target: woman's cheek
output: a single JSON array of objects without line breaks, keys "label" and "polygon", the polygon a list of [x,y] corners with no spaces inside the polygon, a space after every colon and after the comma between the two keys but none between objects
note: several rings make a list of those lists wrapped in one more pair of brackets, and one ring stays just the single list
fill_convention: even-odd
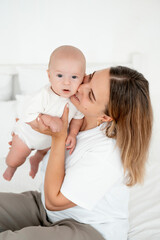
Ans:
[{"label": "woman's cheek", "polygon": [[83,105],[83,109],[86,110],[87,110],[87,106]]}]

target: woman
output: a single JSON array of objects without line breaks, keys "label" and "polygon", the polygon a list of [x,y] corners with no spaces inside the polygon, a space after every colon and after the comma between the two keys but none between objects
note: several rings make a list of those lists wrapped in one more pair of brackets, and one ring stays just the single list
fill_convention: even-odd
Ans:
[{"label": "woman", "polygon": [[76,148],[71,156],[65,152],[65,142],[67,134],[67,123],[68,109],[66,105],[62,118],[63,124],[62,132],[56,133],[52,133],[49,129],[45,127],[40,117],[37,121],[37,126],[31,126],[38,131],[47,134],[52,135],[52,144],[44,181],[44,189],[42,186],[42,198],[38,192],[28,192],[21,194],[14,194],[0,193],[0,229],[1,227],[0,239],[37,239],[52,239],[79,240],[83,239],[90,240],[123,240],[127,239],[128,223],[128,212],[129,186],[142,182],[152,128],[152,111],[149,94],[148,83],[143,75],[131,69],[124,67],[114,67],[96,72],[84,79],[84,83],[80,86],[75,96],[70,97],[72,102],[85,116],[81,131],[77,138],[77,144]]}]

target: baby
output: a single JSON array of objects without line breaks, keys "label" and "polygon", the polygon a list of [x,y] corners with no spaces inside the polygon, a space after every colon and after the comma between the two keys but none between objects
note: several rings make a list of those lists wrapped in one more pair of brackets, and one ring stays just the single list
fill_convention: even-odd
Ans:
[{"label": "baby", "polygon": [[[39,114],[42,113],[42,119],[45,125],[49,126],[53,132],[60,131],[62,123],[60,118],[62,115],[65,106],[67,102],[69,106],[69,115],[68,119],[69,125],[69,133],[65,144],[70,145],[66,148],[70,150],[70,155],[75,148],[76,142],[76,136],[79,131],[83,121],[83,114],[79,112],[71,102],[69,98],[70,97],[75,94],[79,86],[82,82],[85,74],[86,64],[85,58],[82,52],[78,49],[72,46],[67,46],[62,46],[54,50],[50,57],[50,59],[47,72],[48,74],[50,84],[46,86],[37,93],[31,100],[27,108],[24,112],[23,118],[16,122],[15,126],[13,130],[14,134],[12,141],[12,145],[10,150],[6,159],[7,168],[3,175],[4,178],[9,181],[11,180],[18,166],[22,165],[33,149],[46,152],[50,148],[51,144],[51,137],[40,133],[33,130],[28,123],[34,123]],[[37,170],[33,170],[31,165],[32,172],[30,174],[33,178],[35,175]],[[32,160],[31,164],[38,166],[39,162],[33,162]],[[36,161],[36,158],[33,159]]]}]

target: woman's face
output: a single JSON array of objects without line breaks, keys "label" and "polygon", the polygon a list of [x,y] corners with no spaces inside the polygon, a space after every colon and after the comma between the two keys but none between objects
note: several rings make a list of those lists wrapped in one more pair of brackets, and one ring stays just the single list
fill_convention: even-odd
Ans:
[{"label": "woman's face", "polygon": [[109,69],[105,69],[92,73],[94,74],[89,75],[84,78],[83,84],[80,85],[75,95],[71,96],[71,102],[75,105],[77,109],[83,113],[86,117],[94,117],[96,118],[101,116],[104,112],[108,103],[109,99],[110,86],[109,73]]}]

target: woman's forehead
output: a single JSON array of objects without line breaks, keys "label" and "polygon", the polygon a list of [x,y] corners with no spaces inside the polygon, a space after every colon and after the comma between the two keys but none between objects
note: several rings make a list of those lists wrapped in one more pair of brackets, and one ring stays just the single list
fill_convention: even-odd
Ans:
[{"label": "woman's forehead", "polygon": [[101,99],[105,97],[103,96],[108,96],[107,99],[109,96],[110,83],[109,78],[109,69],[105,69],[97,71],[96,71],[93,76],[92,79],[92,89],[96,98],[100,100]]},{"label": "woman's forehead", "polygon": [[92,84],[96,84],[96,87],[101,86],[103,86],[105,89],[106,85],[108,88],[109,80],[109,69],[102,69],[104,70],[95,71],[92,75]]}]

